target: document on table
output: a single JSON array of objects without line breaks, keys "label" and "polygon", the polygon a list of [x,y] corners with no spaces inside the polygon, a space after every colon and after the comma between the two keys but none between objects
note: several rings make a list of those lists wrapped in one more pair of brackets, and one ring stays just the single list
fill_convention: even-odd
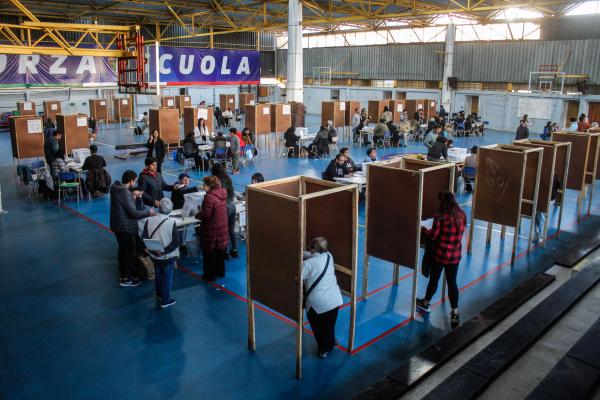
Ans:
[{"label": "document on table", "polygon": [[143,239],[143,241],[146,247],[149,251],[162,252],[164,252],[164,247],[160,239]]}]

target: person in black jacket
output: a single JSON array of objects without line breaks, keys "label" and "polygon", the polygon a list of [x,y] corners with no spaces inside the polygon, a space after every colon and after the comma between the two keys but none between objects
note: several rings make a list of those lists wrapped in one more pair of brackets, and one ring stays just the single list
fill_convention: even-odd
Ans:
[{"label": "person in black jacket", "polygon": [[153,207],[158,207],[160,200],[165,197],[163,191],[173,191],[173,185],[170,185],[165,182],[160,172],[158,172],[157,160],[151,157],[147,157],[145,161],[146,168],[141,172],[139,180],[139,187],[143,192],[142,199],[144,204]]},{"label": "person in black jacket", "polygon": [[178,178],[178,182],[174,185],[173,190],[171,194],[171,200],[173,204],[173,209],[177,210],[183,208],[185,201],[184,195],[190,193],[194,193],[198,191],[198,186],[190,186],[191,180],[189,175],[185,173],[181,173]]},{"label": "person in black jacket", "polygon": [[88,171],[86,175],[86,185],[89,191],[94,197],[98,197],[107,192],[110,186],[110,176],[104,168],[107,166],[105,159],[101,156],[97,154],[98,150],[97,146],[94,144],[90,146],[90,151],[91,155],[87,157],[84,161],[82,168],[83,171]]},{"label": "person in black jacket", "polygon": [[346,156],[340,153],[336,155],[335,159],[331,161],[326,169],[322,175],[323,179],[332,181],[336,180],[333,178],[338,178],[346,176],[344,164],[346,163]]},{"label": "person in black jacket", "polygon": [[136,237],[138,230],[138,225],[137,220],[154,215],[153,210],[145,210],[141,201],[141,192],[137,191],[131,192],[131,190],[135,184],[137,175],[134,171],[128,170],[123,173],[121,182],[115,181],[110,190],[110,229],[115,234],[118,245],[118,258],[120,281],[120,286],[125,287],[131,287],[141,285],[141,280],[134,271],[134,257],[136,253]]},{"label": "person in black jacket", "polygon": [[295,128],[293,127],[289,127],[284,134],[285,145],[289,150],[289,148],[293,148],[293,156],[292,154],[288,154],[288,156],[299,157],[299,148],[300,150],[299,142],[300,136],[295,134]]},{"label": "person in black jacket", "polygon": [[344,174],[350,174],[356,171],[361,171],[363,166],[359,165],[355,164],[355,163],[350,156],[349,148],[348,147],[344,147],[340,149],[340,154],[344,155],[346,158],[346,160],[344,164]]},{"label": "person in black jacket", "polygon": [[443,158],[446,162],[448,159],[448,141],[445,137],[440,135],[429,149],[428,148],[427,160],[430,161],[440,162],[440,159]]},{"label": "person in black jacket", "polygon": [[519,140],[526,139],[529,137],[529,129],[527,125],[527,122],[523,120],[520,120],[520,123],[518,128],[516,132],[515,140]]},{"label": "person in black jacket", "polygon": [[159,136],[158,130],[154,130],[151,135],[146,145],[148,149],[147,157],[153,157],[157,162],[157,170],[159,173],[162,172],[162,164],[164,160],[166,153],[166,146],[163,140]]}]

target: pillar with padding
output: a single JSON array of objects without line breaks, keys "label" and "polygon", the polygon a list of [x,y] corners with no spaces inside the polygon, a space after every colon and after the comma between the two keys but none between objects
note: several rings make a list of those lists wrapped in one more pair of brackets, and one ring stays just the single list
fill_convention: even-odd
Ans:
[{"label": "pillar with padding", "polygon": [[441,105],[445,107],[446,112],[450,113],[455,110],[451,110],[452,89],[449,87],[448,78],[453,76],[453,58],[454,54],[455,32],[455,24],[448,24],[447,28],[445,44],[444,61],[444,66],[442,84]]},{"label": "pillar with padding", "polygon": [[287,73],[286,98],[288,102],[303,102],[303,58],[302,35],[302,3],[298,0],[289,0],[288,11],[288,41],[287,64]]}]

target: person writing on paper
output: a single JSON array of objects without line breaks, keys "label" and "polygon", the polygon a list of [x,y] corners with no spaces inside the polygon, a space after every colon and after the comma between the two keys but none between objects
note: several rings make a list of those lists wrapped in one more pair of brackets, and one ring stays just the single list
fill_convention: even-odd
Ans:
[{"label": "person writing on paper", "polygon": [[142,237],[146,246],[146,251],[152,260],[155,268],[155,291],[156,298],[162,309],[167,308],[177,303],[171,296],[171,292],[174,267],[179,256],[180,236],[178,233],[175,219],[168,217],[173,209],[173,203],[167,198],[163,198],[159,203],[159,213],[147,219],[144,225]]},{"label": "person writing on paper", "polygon": [[226,201],[227,197],[227,191],[221,187],[221,182],[217,177],[212,175],[203,178],[203,188],[206,192],[200,211],[197,213],[196,218],[202,221],[198,233],[199,241],[203,254],[203,264],[204,272],[203,279],[210,281],[214,281],[218,277],[225,277],[225,269],[224,258],[229,238]]},{"label": "person writing on paper", "polygon": [[351,174],[356,171],[361,171],[363,166],[359,165],[355,164],[355,163],[350,156],[349,148],[348,147],[344,147],[340,149],[340,154],[344,155],[346,158],[346,160],[344,164],[344,173],[347,174]]},{"label": "person writing on paper", "polygon": [[459,294],[457,283],[457,274],[462,252],[462,238],[466,224],[466,214],[457,203],[453,193],[446,191],[437,195],[440,201],[439,212],[435,217],[431,229],[421,227],[421,234],[432,243],[432,254],[433,262],[430,266],[430,275],[426,295],[416,301],[417,308],[426,313],[430,312],[430,302],[437,290],[438,282],[443,270],[446,277],[451,308],[451,322],[454,326],[459,324],[458,304]]},{"label": "person writing on paper", "polygon": [[363,163],[368,163],[378,161],[377,156],[377,152],[375,148],[368,148],[366,152],[366,156],[363,160]]},{"label": "person writing on paper", "polygon": [[328,250],[328,243],[325,237],[317,237],[309,241],[308,249],[310,253],[309,257],[304,260],[302,270],[302,276],[308,321],[314,334],[318,349],[318,356],[325,359],[337,343],[335,336],[335,328],[339,307],[344,303],[335,273],[335,265],[332,254]]},{"label": "person writing on paper", "polygon": [[440,162],[443,158],[443,162],[448,160],[448,141],[445,137],[440,135],[437,138],[434,144],[428,149],[427,158],[428,161]]},{"label": "person writing on paper", "polygon": [[336,155],[335,159],[331,160],[328,166],[324,172],[323,171],[322,178],[325,180],[335,181],[334,177],[335,178],[342,178],[348,175],[345,170],[346,156],[341,153]]},{"label": "person writing on paper", "polygon": [[118,262],[120,279],[119,284],[123,287],[131,287],[141,285],[141,280],[138,275],[134,272],[134,259],[136,252],[136,236],[138,233],[138,220],[154,215],[153,209],[145,210],[141,202],[141,191],[130,192],[136,183],[137,175],[134,171],[128,170],[123,173],[121,181],[115,181],[111,187],[110,192],[110,230],[115,234],[118,245]]},{"label": "person writing on paper", "polygon": [[151,157],[146,157],[145,162],[146,168],[141,172],[139,180],[139,187],[143,192],[143,197],[142,197],[144,204],[153,207],[158,207],[161,199],[164,198],[164,191],[173,191],[173,185],[170,185],[165,182],[163,177],[160,172],[158,172],[157,160]]},{"label": "person writing on paper", "polygon": [[162,171],[162,166],[166,153],[166,146],[163,140],[159,136],[158,130],[154,130],[150,136],[146,146],[148,148],[147,157],[151,157],[155,159],[157,164],[157,170],[160,174]]}]

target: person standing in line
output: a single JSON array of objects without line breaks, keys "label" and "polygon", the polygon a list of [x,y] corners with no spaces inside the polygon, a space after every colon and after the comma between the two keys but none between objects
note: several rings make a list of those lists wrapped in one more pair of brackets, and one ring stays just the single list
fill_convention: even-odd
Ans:
[{"label": "person standing in line", "polygon": [[437,290],[439,279],[443,270],[446,277],[451,308],[451,323],[456,326],[460,321],[458,309],[459,292],[457,282],[457,274],[462,252],[462,238],[466,224],[466,214],[457,203],[453,193],[447,191],[439,194],[440,206],[438,215],[434,218],[432,229],[421,227],[421,233],[432,245],[432,254],[433,262],[430,266],[430,275],[425,297],[416,300],[416,304],[419,309],[426,313],[430,312],[430,302]]},{"label": "person standing in line", "polygon": [[231,155],[232,163],[232,173],[235,174],[239,173],[239,161],[241,149],[241,145],[239,137],[237,134],[237,128],[229,128],[229,138],[230,146],[229,150]]},{"label": "person standing in line", "polygon": [[341,292],[335,274],[335,265],[332,254],[328,250],[327,240],[323,237],[316,237],[310,241],[308,248],[310,253],[303,263],[302,274],[303,284],[305,289],[307,317],[314,334],[318,349],[318,356],[325,359],[337,343],[335,336],[335,327],[339,308],[343,303]]},{"label": "person standing in line", "polygon": [[153,262],[155,269],[155,282],[156,298],[162,309],[167,308],[177,303],[171,296],[173,273],[179,254],[179,250],[180,242],[175,219],[169,218],[169,214],[173,211],[173,203],[168,198],[164,198],[160,201],[159,208],[159,214],[152,216],[145,222],[142,235],[142,239],[159,239],[165,251],[156,251],[146,250]]},{"label": "person standing in line", "polygon": [[121,287],[134,287],[140,285],[142,281],[138,275],[134,270],[134,258],[136,254],[136,236],[138,232],[138,220],[149,217],[154,215],[154,210],[144,210],[141,198],[141,192],[138,190],[131,191],[135,184],[138,175],[133,171],[128,170],[123,173],[121,181],[115,181],[111,187],[110,192],[110,229],[115,234],[118,245],[118,261],[120,278],[119,283]]},{"label": "person standing in line", "polygon": [[217,177],[212,175],[203,178],[203,188],[206,192],[205,196],[200,209],[196,216],[201,222],[199,229],[199,235],[200,247],[203,253],[203,265],[204,271],[203,278],[207,281],[215,281],[217,277],[225,277],[225,270],[224,257],[228,242],[228,232],[227,209],[226,201],[227,197],[227,191],[221,187],[221,182]]},{"label": "person standing in line", "polygon": [[352,117],[351,124],[354,136],[356,136],[357,131],[357,127],[358,127],[361,121],[361,114],[359,108],[355,108],[354,113]]},{"label": "person standing in line", "polygon": [[163,140],[159,136],[158,130],[154,130],[151,135],[146,145],[148,149],[147,157],[151,157],[155,159],[157,163],[157,170],[160,174],[162,171],[162,166],[166,153],[166,146]]},{"label": "person standing in line", "polygon": [[211,172],[213,176],[217,177],[221,183],[221,187],[226,190],[227,194],[226,202],[227,208],[228,231],[229,237],[229,249],[225,254],[225,259],[238,258],[237,244],[235,230],[236,215],[235,198],[235,194],[231,178],[227,173],[223,165],[223,164],[218,163],[213,165]]}]

